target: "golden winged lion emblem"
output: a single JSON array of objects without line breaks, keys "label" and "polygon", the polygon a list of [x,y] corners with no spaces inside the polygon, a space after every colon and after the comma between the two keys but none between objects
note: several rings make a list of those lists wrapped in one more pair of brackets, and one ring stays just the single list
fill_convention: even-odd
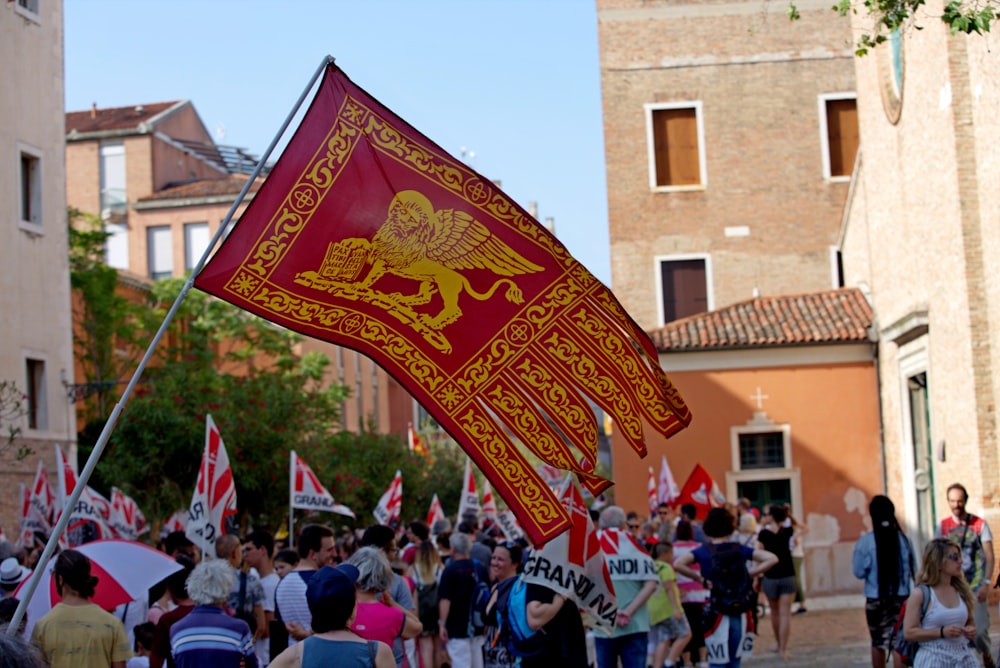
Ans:
[{"label": "golden winged lion emblem", "polygon": [[[512,303],[523,304],[523,293],[511,277],[545,270],[526,259],[497,237],[482,223],[466,212],[452,209],[435,210],[429,199],[419,191],[407,190],[395,194],[389,205],[386,219],[372,239],[350,238],[331,243],[319,271],[300,272],[295,279],[297,283],[347,296],[363,297],[394,311],[396,317],[409,322],[417,329],[429,329],[437,333],[463,316],[458,298],[464,293],[477,300],[488,300],[502,287],[506,286],[505,298]],[[378,290],[378,282],[388,274],[419,282],[419,288],[412,294],[388,293]],[[475,290],[463,270],[488,270],[499,277],[484,291]],[[415,309],[430,303],[436,294],[440,298],[441,308],[435,313]]]}]

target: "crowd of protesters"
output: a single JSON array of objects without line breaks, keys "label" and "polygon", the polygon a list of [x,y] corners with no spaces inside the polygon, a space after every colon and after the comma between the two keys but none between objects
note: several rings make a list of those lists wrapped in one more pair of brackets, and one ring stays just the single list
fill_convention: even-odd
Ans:
[{"label": "crowd of protesters", "polygon": [[[471,515],[429,526],[417,520],[394,529],[378,524],[359,531],[311,523],[299,529],[293,548],[264,531],[219,536],[210,560],[180,531],[163,536],[158,547],[181,567],[150,590],[148,599],[107,611],[91,602],[97,581],[87,557],[75,549],[62,550],[54,560],[53,577],[62,600],[39,620],[22,620],[22,634],[3,635],[0,656],[17,657],[15,665],[94,668],[311,666],[406,666],[410,668],[504,668],[560,665],[633,668],[685,666],[736,666],[752,651],[752,637],[762,614],[769,616],[777,655],[788,659],[793,615],[806,612],[798,555],[806,528],[792,517],[786,504],[757,509],[744,499],[698,518],[695,506],[662,504],[647,517],[611,505],[591,515],[602,532],[620,532],[652,566],[641,577],[611,576],[618,603],[612,632],[589,628],[573,600],[540,584],[525,583],[520,575],[533,547],[525,540],[506,540],[497,526]],[[947,490],[951,513],[920,558],[896,520],[892,502],[886,496],[873,497],[869,510],[873,529],[856,544],[853,568],[864,583],[874,668],[885,666],[896,642],[892,631],[907,600],[903,635],[920,646],[917,667],[992,665],[987,626],[979,621],[993,565],[992,536],[986,522],[964,510],[968,492],[958,483]],[[530,656],[516,656],[503,639],[499,609],[517,586],[524,586],[524,617],[541,640]],[[0,542],[0,624],[12,618],[17,602],[12,593],[31,573],[31,564]],[[482,624],[471,624],[474,591],[480,581],[489,583],[489,601]],[[744,603],[739,600],[742,585],[753,590]],[[727,558],[740,565],[735,571],[725,565]]]}]

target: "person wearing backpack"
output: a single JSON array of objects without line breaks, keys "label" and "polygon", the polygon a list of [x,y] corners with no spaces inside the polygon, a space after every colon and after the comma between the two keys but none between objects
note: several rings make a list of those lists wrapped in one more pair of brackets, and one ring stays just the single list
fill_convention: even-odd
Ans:
[{"label": "person wearing backpack", "polygon": [[[742,655],[749,655],[752,650],[750,635],[753,631],[752,609],[757,601],[752,579],[766,572],[778,562],[777,556],[765,550],[746,547],[730,540],[735,528],[735,518],[726,508],[714,508],[709,511],[703,527],[709,543],[678,558],[674,565],[676,571],[704,584],[709,590],[710,596],[704,619],[705,629],[712,631],[706,636],[707,658],[712,668],[739,668]],[[701,570],[690,568],[696,561]],[[752,567],[747,567],[747,562],[752,562]]]},{"label": "person wearing backpack", "polygon": [[522,546],[512,541],[503,541],[494,548],[490,564],[490,579],[493,583],[486,611],[486,623],[483,648],[484,668],[507,668],[519,665],[516,657],[509,652],[501,634],[502,621],[499,617],[498,603],[508,600],[510,588],[520,572],[523,553]]},{"label": "person wearing backpack", "polygon": [[764,574],[761,585],[767,599],[771,615],[771,623],[776,642],[774,650],[784,659],[790,658],[787,650],[790,632],[791,609],[796,590],[794,563],[791,552],[791,545],[794,538],[794,528],[787,523],[787,510],[783,505],[773,504],[768,507],[762,519],[763,528],[758,534],[758,541],[763,549],[776,555],[778,563]]},{"label": "person wearing backpack", "polygon": [[456,532],[450,535],[451,558],[442,573],[438,591],[439,603],[438,627],[441,641],[445,646],[451,661],[452,668],[482,668],[483,628],[470,628],[472,601],[478,583],[487,579],[486,572],[479,573],[478,563],[470,559],[471,540],[468,535]]},{"label": "person wearing backpack", "polygon": [[415,552],[410,574],[414,582],[418,614],[423,626],[423,630],[418,638],[418,650],[423,667],[434,667],[434,658],[439,649],[437,626],[438,614],[438,589],[440,577],[444,567],[436,547],[429,539],[419,543]]},{"label": "person wearing backpack", "polygon": [[869,509],[873,530],[861,536],[855,546],[852,561],[852,569],[855,577],[864,580],[865,606],[866,618],[871,639],[871,658],[873,668],[885,668],[891,647],[892,633],[904,602],[910,594],[912,580],[915,576],[915,562],[913,546],[899,526],[892,501],[884,495],[875,495],[869,504]]},{"label": "person wearing backpack", "polygon": [[[914,589],[907,601],[903,624],[903,633],[906,640],[920,643],[914,662],[914,668],[975,668],[980,665],[978,657],[970,645],[978,635],[974,621],[975,595],[964,577],[961,548],[957,542],[947,538],[934,538],[925,547],[917,581],[921,586]],[[931,598],[922,617],[920,613],[925,604],[925,589]]]}]

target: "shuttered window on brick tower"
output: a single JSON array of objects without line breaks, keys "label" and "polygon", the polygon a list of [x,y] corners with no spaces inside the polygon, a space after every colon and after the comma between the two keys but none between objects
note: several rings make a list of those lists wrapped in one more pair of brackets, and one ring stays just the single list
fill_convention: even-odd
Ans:
[{"label": "shuttered window on brick tower", "polygon": [[664,323],[669,322],[708,310],[706,273],[706,264],[704,259],[662,261],[660,265]]},{"label": "shuttered window on brick tower", "polygon": [[859,142],[859,136],[856,99],[826,99],[826,117],[829,158],[830,177],[849,177],[852,173]]},{"label": "shuttered window on brick tower", "polygon": [[655,158],[656,186],[663,187],[701,185],[701,173],[699,151],[697,112],[695,107],[656,109],[652,110],[652,124]]}]

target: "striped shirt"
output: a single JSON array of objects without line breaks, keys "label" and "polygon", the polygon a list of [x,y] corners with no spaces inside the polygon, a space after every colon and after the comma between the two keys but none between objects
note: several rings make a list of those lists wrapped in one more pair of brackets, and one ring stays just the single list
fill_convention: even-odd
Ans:
[{"label": "striped shirt", "polygon": [[[276,617],[280,614],[280,619],[285,623],[294,622],[300,624],[306,631],[311,630],[311,613],[309,609],[306,597],[307,583],[317,571],[311,570],[289,572],[279,583],[275,591],[275,599]],[[291,646],[298,642],[289,635],[288,645]]]},{"label": "striped shirt", "polygon": [[256,668],[258,664],[249,628],[245,621],[227,615],[220,607],[199,605],[185,617],[174,624],[170,631],[171,652],[178,668],[239,668],[243,659],[245,668]]}]

